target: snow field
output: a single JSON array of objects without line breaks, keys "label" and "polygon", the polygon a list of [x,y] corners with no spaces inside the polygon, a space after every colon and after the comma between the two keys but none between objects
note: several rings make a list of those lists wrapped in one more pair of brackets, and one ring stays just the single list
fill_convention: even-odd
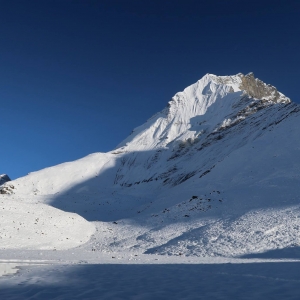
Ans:
[{"label": "snow field", "polygon": [[0,196],[1,223],[0,234],[0,249],[45,249],[57,250],[73,248],[88,241],[95,230],[94,225],[88,222],[77,214],[65,212],[44,204],[38,203],[26,203],[12,198],[12,196]]}]

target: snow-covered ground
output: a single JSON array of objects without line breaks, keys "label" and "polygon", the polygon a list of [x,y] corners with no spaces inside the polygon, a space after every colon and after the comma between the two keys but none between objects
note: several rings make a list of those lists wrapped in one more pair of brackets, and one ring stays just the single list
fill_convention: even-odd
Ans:
[{"label": "snow-covered ground", "polygon": [[192,264],[176,264],[172,260],[170,264],[103,264],[50,265],[22,267],[22,271],[10,277],[1,277],[0,282],[0,299],[124,299],[256,299],[260,300],[271,299],[277,300],[288,299],[299,299],[300,285],[299,262],[261,262],[210,264],[212,263]]},{"label": "snow-covered ground", "polygon": [[[46,262],[46,266],[26,267],[14,277],[1,279],[4,295],[8,295],[12,289],[11,282],[22,295],[29,286],[33,294],[46,293],[45,286],[49,287],[49,295],[60,289],[66,292],[64,278],[74,278],[74,296],[67,294],[71,298],[79,297],[84,289],[90,291],[87,298],[101,291],[102,298],[114,299],[174,298],[181,285],[176,283],[173,275],[182,272],[182,283],[189,282],[179,291],[185,291],[190,287],[190,294],[177,293],[177,299],[199,299],[195,293],[204,294],[203,298],[230,299],[230,295],[241,295],[238,285],[245,286],[249,280],[249,296],[243,295],[244,299],[263,298],[274,292],[283,297],[274,299],[292,298],[295,294],[282,291],[287,285],[296,285],[298,274],[293,280],[283,271],[290,266],[296,266],[299,262],[265,262],[255,263],[260,257],[266,259],[298,258],[300,218],[300,106],[292,102],[273,87],[255,79],[252,75],[218,76],[207,74],[200,80],[174,96],[167,107],[138,128],[113,151],[106,153],[95,153],[76,161],[66,163],[32,173],[22,178],[4,183],[0,188],[0,223],[0,259],[7,261],[12,259],[23,264],[24,260]],[[146,294],[142,294],[142,287],[138,295],[126,288],[129,280],[144,288]],[[105,280],[118,282],[120,290],[109,291],[110,285],[100,285]],[[165,285],[167,293],[153,294],[154,285]],[[267,289],[260,294],[255,294],[255,288],[264,282]],[[119,271],[132,274],[118,280],[115,276]],[[160,272],[171,272],[163,281]],[[262,270],[266,264],[266,272],[258,275],[255,270]],[[127,263],[142,264],[137,269]],[[55,274],[61,274],[60,285],[57,281]],[[145,286],[151,276],[153,282]],[[111,278],[103,279],[107,272]],[[91,274],[90,283],[86,274]]]},{"label": "snow-covered ground", "polygon": [[4,198],[0,201],[1,219],[0,237],[1,243],[1,249],[47,249],[56,250],[72,248],[84,243],[88,241],[93,233],[95,232],[95,228],[93,224],[88,222],[77,214],[65,212],[44,204],[38,203],[27,203],[23,200],[14,199],[10,199]]}]

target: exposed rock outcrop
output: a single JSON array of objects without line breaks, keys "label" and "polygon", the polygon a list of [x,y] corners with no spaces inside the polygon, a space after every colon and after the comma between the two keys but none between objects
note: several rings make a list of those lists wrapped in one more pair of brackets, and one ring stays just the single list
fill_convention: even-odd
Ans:
[{"label": "exposed rock outcrop", "polygon": [[243,90],[250,96],[257,99],[261,99],[270,100],[276,103],[289,103],[292,101],[287,97],[282,94],[283,93],[278,92],[276,88],[270,84],[266,84],[262,81],[256,78],[255,78],[253,73],[250,73],[246,75],[241,74],[237,74],[240,76],[241,80],[240,89]]},{"label": "exposed rock outcrop", "polygon": [[4,174],[0,175],[0,186],[9,181],[11,181],[11,180],[8,175]]},{"label": "exposed rock outcrop", "polygon": [[13,193],[14,185],[10,184],[5,184],[10,181],[11,181],[11,180],[8,175],[4,174],[3,174],[1,175],[0,176],[0,194],[11,194]]}]

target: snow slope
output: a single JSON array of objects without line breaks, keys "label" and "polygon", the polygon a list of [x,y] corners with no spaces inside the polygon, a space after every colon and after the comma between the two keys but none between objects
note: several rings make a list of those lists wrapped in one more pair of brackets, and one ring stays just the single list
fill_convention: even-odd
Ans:
[{"label": "snow slope", "polygon": [[[76,161],[63,164],[35,172],[4,185],[5,191],[3,198],[8,203],[13,196],[16,201],[29,203],[38,210],[42,207],[54,207],[65,213],[77,213],[95,226],[96,230],[89,241],[77,249],[84,251],[98,251],[105,253],[157,254],[203,256],[238,256],[297,246],[300,242],[299,228],[300,224],[299,182],[300,178],[300,107],[271,86],[257,79],[251,73],[246,75],[220,76],[209,74],[173,97],[167,107],[139,127],[113,151],[106,153],[96,153]],[[18,248],[17,243],[13,240],[5,247]],[[36,248],[43,247],[37,243]]]},{"label": "snow slope", "polygon": [[67,249],[75,247],[88,241],[90,237],[95,231],[94,225],[88,222],[77,214],[65,212],[44,204],[38,203],[28,203],[23,199],[7,199],[0,197],[1,220],[0,237],[2,249],[32,249],[55,250]]}]

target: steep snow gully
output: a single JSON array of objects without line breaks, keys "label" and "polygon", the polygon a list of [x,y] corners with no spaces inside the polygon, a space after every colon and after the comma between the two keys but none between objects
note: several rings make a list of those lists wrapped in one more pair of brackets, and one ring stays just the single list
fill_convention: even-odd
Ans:
[{"label": "steep snow gully", "polygon": [[[110,152],[92,154],[84,158],[35,172],[16,180],[5,183],[1,186],[0,202],[5,212],[0,220],[1,249],[65,249],[77,247],[85,251],[98,251],[102,253],[119,253],[197,256],[205,257],[218,256],[234,257],[252,255],[300,246],[300,200],[299,196],[300,176],[300,106],[292,102],[274,87],[266,84],[250,73],[231,76],[217,76],[209,74],[173,97],[166,108],[152,117],[144,124],[134,129],[131,135]],[[26,229],[21,228],[23,222],[30,225]]]}]

